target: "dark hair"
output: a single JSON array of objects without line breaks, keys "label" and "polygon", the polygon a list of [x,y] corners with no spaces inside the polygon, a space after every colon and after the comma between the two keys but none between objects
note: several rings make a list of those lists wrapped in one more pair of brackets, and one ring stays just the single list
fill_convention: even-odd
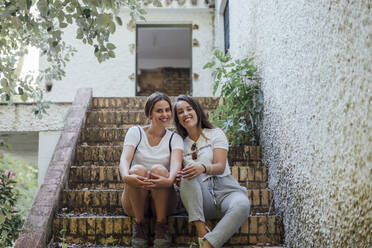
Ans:
[{"label": "dark hair", "polygon": [[172,111],[172,106],[171,101],[168,95],[165,94],[161,92],[154,92],[154,93],[150,95],[147,99],[145,106],[145,115],[149,118],[153,109],[155,104],[159,101],[164,100],[168,102],[171,109]]},{"label": "dark hair", "polygon": [[174,120],[176,127],[178,133],[184,138],[188,136],[188,134],[186,130],[180,123],[177,114],[177,103],[181,101],[185,101],[186,102],[193,108],[196,113],[198,119],[197,121],[198,127],[203,128],[207,128],[211,129],[214,128],[214,127],[208,119],[201,106],[199,102],[195,99],[191,97],[184,95],[180,95],[176,98],[174,106]]}]

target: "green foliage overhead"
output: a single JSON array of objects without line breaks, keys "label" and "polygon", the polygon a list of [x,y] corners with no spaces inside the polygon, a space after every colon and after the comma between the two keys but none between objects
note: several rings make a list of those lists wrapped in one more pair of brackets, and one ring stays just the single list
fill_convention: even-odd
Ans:
[{"label": "green foliage overhead", "polygon": [[229,53],[225,55],[221,50],[216,50],[214,54],[215,56],[214,60],[206,64],[202,69],[212,68],[212,75],[215,81],[213,91],[214,95],[219,90],[221,95],[225,100],[224,105],[219,105],[211,117],[214,124],[224,130],[229,140],[232,145],[251,144],[255,145],[259,143],[259,136],[257,128],[263,105],[263,95],[259,88],[260,77],[258,75],[257,68],[253,63],[253,58],[247,58],[233,61]]},{"label": "green foliage overhead", "polygon": [[119,15],[120,8],[129,7],[132,21],[137,18],[144,19],[145,12],[143,5],[152,4],[156,6],[161,6],[160,0],[16,0],[1,0],[0,5],[0,100],[10,102],[15,96],[19,96],[23,101],[39,99],[37,109],[40,114],[45,106],[39,104],[42,94],[31,86],[32,77],[30,75],[21,80],[17,71],[17,61],[25,54],[30,46],[40,48],[42,56],[46,56],[50,66],[40,72],[37,82],[44,81],[61,80],[65,73],[64,69],[67,63],[76,51],[73,47],[65,42],[62,35],[65,29],[73,24],[77,24],[76,39],[92,47],[92,51],[100,63],[115,56],[115,45],[110,42],[110,36],[116,31],[117,25],[124,24]]}]

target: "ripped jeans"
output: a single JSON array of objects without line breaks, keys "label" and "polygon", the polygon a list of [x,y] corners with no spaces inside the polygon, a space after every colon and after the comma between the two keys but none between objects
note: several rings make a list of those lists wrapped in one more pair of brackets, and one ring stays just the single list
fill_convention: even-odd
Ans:
[{"label": "ripped jeans", "polygon": [[219,177],[213,176],[203,180],[202,179],[201,175],[191,180],[185,179],[181,179],[180,192],[181,198],[189,216],[189,222],[200,221],[205,222],[205,219],[221,219],[212,231],[206,234],[204,238],[215,248],[222,247],[225,242],[235,233],[246,220],[249,215],[250,209],[250,205],[246,189],[240,186],[238,182],[230,175]]}]

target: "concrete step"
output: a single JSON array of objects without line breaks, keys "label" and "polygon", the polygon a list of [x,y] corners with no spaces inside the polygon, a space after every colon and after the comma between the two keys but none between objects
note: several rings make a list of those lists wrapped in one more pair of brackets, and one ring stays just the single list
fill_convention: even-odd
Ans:
[{"label": "concrete step", "polygon": [[[121,203],[121,198],[123,191],[122,189],[119,190],[115,189],[111,190],[105,189],[81,189],[79,190],[64,190],[62,194],[62,208],[65,213],[71,212],[78,213],[104,214],[109,215],[124,215]],[[251,211],[253,214],[258,213],[266,213],[270,210],[270,205],[272,201],[272,190],[268,189],[248,189],[248,195],[251,205]]]},{"label": "concrete step", "polygon": [[[76,147],[75,162],[79,165],[84,162],[115,162],[119,163],[122,150],[122,146],[91,146],[83,144]],[[229,161],[261,161],[261,146],[237,146],[235,147],[231,147],[229,151],[228,156]]]},{"label": "concrete step", "polygon": [[[99,188],[104,189],[123,189],[124,185],[123,181],[120,175],[118,166],[71,166],[70,170],[69,177],[68,185],[69,189],[80,189],[84,188],[95,189]],[[250,189],[255,188],[267,188],[267,180],[268,174],[267,167],[263,166],[254,167],[232,166],[231,169],[233,177],[238,180],[241,185],[246,187]]]},{"label": "concrete step", "polygon": [[[64,230],[64,238],[67,243],[80,244],[84,244],[88,242],[92,244],[103,245],[130,245],[132,230],[132,217],[124,216],[88,215],[74,215],[57,215],[53,222],[53,231],[54,237],[60,237],[60,230]],[[248,217],[246,221],[235,235],[230,239],[226,245],[256,245],[281,244],[283,235],[282,218],[278,216],[268,215],[257,215]],[[196,242],[196,234],[195,227],[191,224],[189,224],[186,216],[172,216],[168,218],[169,228],[173,243],[178,246],[188,246],[192,242]],[[214,228],[216,221],[207,221],[208,226]]]},{"label": "concrete step", "polygon": [[[147,102],[147,97],[136,96],[136,97],[99,97],[92,99],[92,108],[97,109],[109,108],[114,109],[118,109],[139,110],[143,110],[145,106],[146,100]],[[220,98],[214,97],[195,97],[199,102],[205,109],[215,109],[218,105],[220,101]],[[171,97],[172,102],[174,102],[175,97]]]}]

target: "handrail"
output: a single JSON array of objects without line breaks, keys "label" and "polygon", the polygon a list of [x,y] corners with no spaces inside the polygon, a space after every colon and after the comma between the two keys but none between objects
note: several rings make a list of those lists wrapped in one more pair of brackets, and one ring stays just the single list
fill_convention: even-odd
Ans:
[{"label": "handrail", "polygon": [[14,246],[16,248],[42,248],[46,247],[52,235],[52,226],[54,216],[60,202],[61,193],[67,182],[69,169],[74,159],[76,146],[79,138],[80,132],[85,122],[87,110],[91,108],[92,102],[92,88],[82,88],[77,90],[77,93],[64,121],[64,127],[48,167],[43,183],[40,187],[27,219],[24,224],[21,232]]}]

